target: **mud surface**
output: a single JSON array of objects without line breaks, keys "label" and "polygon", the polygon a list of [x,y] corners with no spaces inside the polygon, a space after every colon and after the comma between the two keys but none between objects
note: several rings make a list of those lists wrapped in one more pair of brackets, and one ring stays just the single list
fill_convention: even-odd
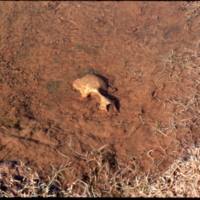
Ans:
[{"label": "mud surface", "polygon": [[[51,166],[59,166],[71,159],[76,167],[73,175],[79,174],[87,168],[82,156],[94,149],[104,148],[105,152],[112,152],[105,157],[110,163],[117,162],[129,163],[130,159],[135,159],[139,166],[138,171],[156,172],[165,170],[184,150],[184,146],[198,140],[200,132],[199,112],[200,66],[199,54],[200,50],[200,16],[192,2],[188,3],[184,2],[0,2],[0,160],[21,160],[29,163],[36,168],[47,173]],[[79,93],[72,88],[72,81],[88,73],[95,73],[101,75],[107,79],[109,84],[108,93],[119,100],[119,112],[112,108],[106,113],[98,110],[98,104],[95,98],[82,99]]]}]

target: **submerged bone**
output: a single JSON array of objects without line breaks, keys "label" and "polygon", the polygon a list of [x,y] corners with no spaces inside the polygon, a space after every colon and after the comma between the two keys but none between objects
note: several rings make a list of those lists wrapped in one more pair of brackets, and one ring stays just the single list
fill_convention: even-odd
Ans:
[{"label": "submerged bone", "polygon": [[99,90],[102,89],[105,91],[107,90],[107,86],[105,82],[99,77],[95,75],[91,74],[89,74],[79,79],[76,79],[73,83],[73,87],[81,93],[81,96],[85,98],[86,97],[90,95],[95,95],[99,97],[100,103],[99,109],[102,110],[107,111],[107,109],[108,105],[112,104],[112,101],[108,98],[101,94]]}]

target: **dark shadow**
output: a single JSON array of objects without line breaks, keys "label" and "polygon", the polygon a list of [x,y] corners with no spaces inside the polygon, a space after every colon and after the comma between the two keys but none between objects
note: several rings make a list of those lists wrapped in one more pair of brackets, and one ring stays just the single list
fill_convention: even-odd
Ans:
[{"label": "dark shadow", "polygon": [[4,161],[6,160],[1,160],[0,163],[0,165],[4,165],[4,164],[12,168],[16,167],[15,166],[20,164],[19,161],[13,160],[8,160]]},{"label": "dark shadow", "polygon": [[112,95],[108,94],[108,92],[102,89],[99,89],[99,92],[106,97],[110,99],[113,103],[118,112],[120,112],[120,103],[119,99]]},{"label": "dark shadow", "polygon": [[107,162],[109,166],[110,169],[112,170],[116,170],[118,165],[116,157],[116,153],[115,152],[111,152],[107,151],[108,152],[103,153],[102,157],[103,156],[102,162],[104,163]]},{"label": "dark shadow", "polygon": [[101,79],[103,80],[106,85],[106,87],[109,87],[110,86],[109,83],[108,79],[105,77],[99,74],[95,73],[92,73]]},{"label": "dark shadow", "polygon": [[[118,112],[120,112],[120,103],[119,99],[112,95],[108,94],[108,92],[103,89],[99,89],[99,92],[106,97],[110,99],[113,103]],[[98,77],[104,81],[106,85],[106,87],[107,87],[111,86],[109,84],[109,80],[105,77],[101,75],[93,69],[89,69],[87,72],[87,73],[96,75]]]}]

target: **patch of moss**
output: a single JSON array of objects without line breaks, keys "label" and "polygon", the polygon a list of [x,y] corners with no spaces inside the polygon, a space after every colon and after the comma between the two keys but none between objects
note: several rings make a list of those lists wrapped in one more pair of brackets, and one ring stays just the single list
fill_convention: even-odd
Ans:
[{"label": "patch of moss", "polygon": [[49,93],[56,93],[58,90],[60,86],[61,82],[62,81],[56,80],[51,80],[49,81],[48,81],[47,85],[47,89]]}]

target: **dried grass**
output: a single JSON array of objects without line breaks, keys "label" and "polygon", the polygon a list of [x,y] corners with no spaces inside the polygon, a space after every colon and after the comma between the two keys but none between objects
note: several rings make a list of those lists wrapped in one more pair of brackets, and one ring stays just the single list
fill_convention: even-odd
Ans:
[{"label": "dried grass", "polygon": [[103,163],[103,154],[99,151],[95,151],[88,154],[87,161],[89,170],[85,181],[82,179],[78,179],[66,188],[63,188],[58,176],[62,176],[62,172],[68,170],[67,165],[56,171],[53,171],[53,175],[46,181],[43,179],[34,171],[20,162],[18,163],[1,163],[0,172],[0,197],[49,197],[53,196],[72,197],[112,197],[116,196],[121,197],[200,197],[200,147],[193,146],[187,150],[186,154],[181,158],[175,161],[165,173],[156,178],[151,177],[151,175],[136,175],[137,167],[137,163],[135,163],[133,158],[129,166],[124,166],[118,163],[117,170],[112,171],[108,163]]}]

